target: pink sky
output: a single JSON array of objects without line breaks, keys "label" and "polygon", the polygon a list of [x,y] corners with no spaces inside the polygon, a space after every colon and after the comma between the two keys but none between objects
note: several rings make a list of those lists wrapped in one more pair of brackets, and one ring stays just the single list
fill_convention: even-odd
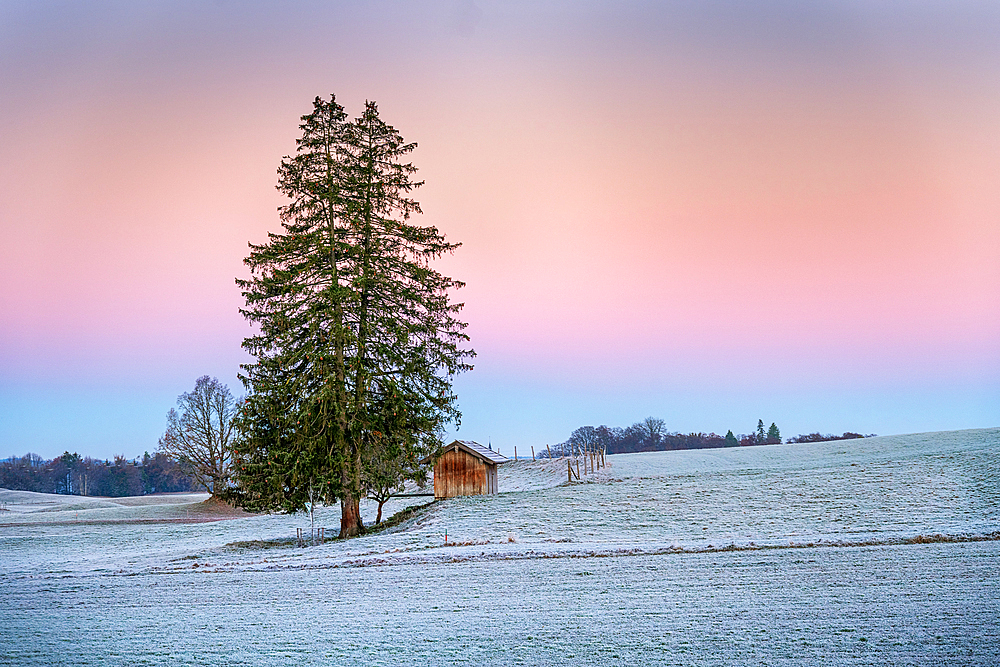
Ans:
[{"label": "pink sky", "polygon": [[534,4],[443,2],[358,4],[335,9],[326,3],[201,8],[200,3],[3,6],[0,10],[0,313],[0,455],[76,451],[97,456],[152,451],[174,398],[206,373],[234,387],[246,326],[236,311],[245,245],[278,228],[275,168],[294,147],[298,120],[314,96],[334,92],[353,114],[370,98],[417,149],[424,219],[464,246],[439,266],[469,284],[463,293],[478,369],[459,380],[464,438],[525,445],[562,441],[580,424],[626,425],[653,413],[677,431],[750,432],[758,418],[777,422],[786,435],[813,430],[891,433],[1000,425],[1000,9],[980,3],[887,4],[875,9],[853,3]]}]

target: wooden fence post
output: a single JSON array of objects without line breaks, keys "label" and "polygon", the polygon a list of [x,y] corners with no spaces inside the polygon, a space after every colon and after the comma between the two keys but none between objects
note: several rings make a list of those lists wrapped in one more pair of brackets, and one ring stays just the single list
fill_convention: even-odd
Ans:
[{"label": "wooden fence post", "polygon": [[517,455],[516,446],[514,446],[514,460],[517,461]]},{"label": "wooden fence post", "polygon": [[533,462],[535,459],[535,455],[534,451],[533,446],[531,446],[532,458]]},{"label": "wooden fence post", "polygon": [[570,483],[572,483],[573,479],[571,463],[570,463],[569,459],[567,459],[568,481]]},{"label": "wooden fence post", "polygon": [[546,444],[546,448],[548,453],[549,460],[550,459],[552,458],[551,451],[548,444]]}]

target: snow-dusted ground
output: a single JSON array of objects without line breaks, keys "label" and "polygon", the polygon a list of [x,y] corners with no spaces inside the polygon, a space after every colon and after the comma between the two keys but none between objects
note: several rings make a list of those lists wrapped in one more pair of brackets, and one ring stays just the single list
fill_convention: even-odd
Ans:
[{"label": "snow-dusted ground", "polygon": [[[0,664],[601,664],[792,664],[822,660],[836,664],[997,664],[1000,651],[1000,587],[994,575],[1000,564],[1000,428],[811,444],[610,456],[609,466],[580,483],[566,484],[566,462],[523,461],[500,466],[500,495],[439,501],[388,532],[306,548],[245,546],[232,543],[288,538],[309,525],[307,516],[259,516],[195,523],[215,516],[198,494],[124,499],[62,497],[0,490],[0,583]],[[318,509],[319,525],[338,526],[338,507]],[[425,499],[405,498],[386,505],[386,515]],[[373,519],[375,507],[365,505],[366,522]]]}]

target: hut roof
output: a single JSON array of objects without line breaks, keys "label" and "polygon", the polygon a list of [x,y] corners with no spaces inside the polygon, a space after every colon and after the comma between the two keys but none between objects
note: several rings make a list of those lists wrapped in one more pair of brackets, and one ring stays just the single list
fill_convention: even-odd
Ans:
[{"label": "hut roof", "polygon": [[423,462],[427,462],[436,458],[442,453],[452,448],[461,449],[472,455],[490,463],[499,464],[505,463],[510,460],[497,452],[485,447],[473,441],[467,441],[455,440],[440,451],[439,454],[426,458]]}]

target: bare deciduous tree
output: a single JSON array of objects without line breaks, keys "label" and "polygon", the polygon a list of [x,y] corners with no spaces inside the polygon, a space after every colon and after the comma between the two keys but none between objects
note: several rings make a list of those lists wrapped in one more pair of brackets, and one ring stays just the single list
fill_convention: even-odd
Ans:
[{"label": "bare deciduous tree", "polygon": [[634,430],[641,440],[653,446],[657,446],[666,434],[665,422],[661,419],[652,417],[647,417],[646,419],[631,426],[630,429]]},{"label": "bare deciduous tree", "polygon": [[584,426],[575,430],[571,435],[568,442],[571,446],[571,451],[581,451],[592,449],[598,444],[599,440],[596,429],[591,426]]},{"label": "bare deciduous tree", "polygon": [[190,463],[192,473],[198,483],[214,496],[220,495],[227,487],[231,471],[233,451],[237,438],[236,420],[238,405],[227,386],[208,376],[202,376],[196,380],[195,390],[178,396],[178,409],[171,409],[167,416],[167,430],[159,442],[159,450],[174,460]]}]

